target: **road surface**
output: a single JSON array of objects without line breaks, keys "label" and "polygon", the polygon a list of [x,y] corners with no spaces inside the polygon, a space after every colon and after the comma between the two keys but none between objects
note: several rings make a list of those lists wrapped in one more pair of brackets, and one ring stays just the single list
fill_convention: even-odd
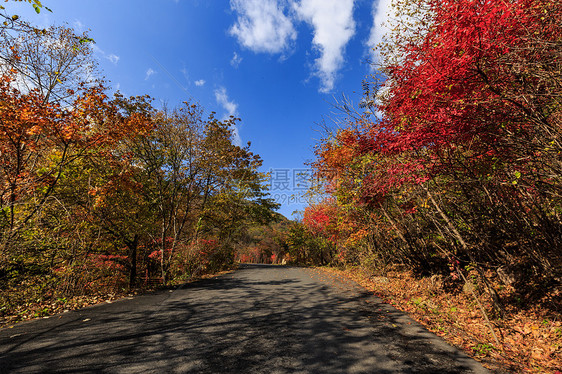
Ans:
[{"label": "road surface", "polygon": [[179,288],[96,306],[18,325],[0,330],[0,373],[7,373],[329,373],[487,373],[483,367],[390,306],[385,304],[351,281],[329,280],[312,271],[300,268],[259,265],[245,265],[235,272],[215,278],[192,283]]}]

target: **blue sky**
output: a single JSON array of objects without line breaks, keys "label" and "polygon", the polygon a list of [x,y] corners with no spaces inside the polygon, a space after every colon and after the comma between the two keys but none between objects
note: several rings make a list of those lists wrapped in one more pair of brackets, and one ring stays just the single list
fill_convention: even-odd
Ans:
[{"label": "blue sky", "polygon": [[38,16],[28,4],[5,3],[8,13],[17,13],[25,19],[42,27],[66,22],[78,31],[89,30],[96,42],[95,51],[101,70],[113,89],[118,89],[127,96],[148,94],[155,98],[155,105],[165,102],[170,108],[190,99],[200,103],[208,112],[215,111],[220,118],[233,114],[242,120],[236,130],[241,144],[252,143],[251,149],[265,160],[262,171],[272,171],[274,189],[271,194],[282,204],[280,212],[290,218],[293,211],[304,209],[295,180],[298,171],[307,168],[306,162],[313,160],[313,148],[320,136],[320,124],[326,122],[329,126],[338,115],[333,106],[344,94],[357,104],[361,96],[361,82],[372,70],[366,61],[373,58],[372,46],[379,41],[384,30],[382,24],[386,18],[389,0],[346,0],[78,0],[43,0],[53,12],[42,11]]}]

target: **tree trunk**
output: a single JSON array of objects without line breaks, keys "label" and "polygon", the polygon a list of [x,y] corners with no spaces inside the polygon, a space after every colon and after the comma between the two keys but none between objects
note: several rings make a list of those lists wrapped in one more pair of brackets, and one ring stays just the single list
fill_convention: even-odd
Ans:
[{"label": "tree trunk", "polygon": [[134,289],[136,285],[137,271],[137,251],[139,238],[139,234],[135,234],[133,241],[128,241],[127,245],[129,248],[130,271],[129,276],[129,290]]}]

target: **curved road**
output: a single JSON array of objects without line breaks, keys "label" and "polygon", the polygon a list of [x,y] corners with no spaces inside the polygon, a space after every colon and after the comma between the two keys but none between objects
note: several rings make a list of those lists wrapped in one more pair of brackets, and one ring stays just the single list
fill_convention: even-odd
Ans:
[{"label": "curved road", "polygon": [[148,373],[447,373],[487,373],[483,367],[390,306],[382,303],[353,282],[324,277],[306,269],[279,266],[245,265],[235,272],[212,279],[192,283],[179,288],[96,306],[0,330],[0,373]]}]

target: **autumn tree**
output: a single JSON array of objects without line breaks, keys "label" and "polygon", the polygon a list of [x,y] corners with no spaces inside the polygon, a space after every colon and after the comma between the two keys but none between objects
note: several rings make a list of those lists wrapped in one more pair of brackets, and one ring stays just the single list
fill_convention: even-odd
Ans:
[{"label": "autumn tree", "polygon": [[[348,125],[327,136],[316,148],[317,160],[313,165],[318,177],[326,181],[326,192],[335,198],[346,225],[338,226],[347,233],[341,237],[355,238],[369,256],[361,257],[406,264],[420,272],[445,271],[451,263],[461,272],[466,265],[478,270],[484,283],[484,271],[509,270],[513,274],[523,272],[545,284],[559,273],[561,229],[559,218],[560,194],[560,73],[561,42],[557,30],[562,14],[559,2],[547,0],[528,0],[511,2],[481,1],[447,2],[421,0],[395,2],[397,20],[383,45],[378,70],[364,86],[363,112],[353,112],[347,107]],[[519,275],[519,286],[526,287]]]},{"label": "autumn tree", "polygon": [[2,100],[0,144],[3,160],[1,170],[2,183],[1,202],[3,210],[3,241],[9,241],[22,225],[26,224],[42,206],[52,193],[65,168],[87,150],[103,143],[112,141],[122,127],[112,115],[112,109],[106,104],[104,94],[97,88],[88,91],[74,101],[72,110],[64,109],[58,104],[45,103],[40,95],[35,91],[23,94],[11,85],[13,78],[6,74],[0,83],[0,93]]},{"label": "autumn tree", "polygon": [[[134,287],[137,282],[139,250],[149,239],[150,235],[154,235],[155,219],[153,206],[146,198],[146,190],[141,175],[143,171],[133,163],[127,144],[135,139],[148,136],[153,130],[152,115],[154,111],[145,97],[134,97],[127,100],[120,96],[108,103],[113,109],[113,115],[120,121],[128,121],[128,126],[120,128],[111,141],[107,141],[88,151],[68,168],[61,179],[61,186],[57,189],[56,198],[69,213],[67,219],[70,225],[73,220],[83,222],[82,233],[84,251],[92,255],[112,256],[113,261],[123,268],[127,274],[130,288]],[[59,205],[53,205],[47,214],[56,216]],[[96,241],[97,245],[91,245],[92,241]]]},{"label": "autumn tree", "polygon": [[[174,111],[161,110],[153,118],[155,130],[151,136],[136,139],[128,145],[133,160],[143,171],[143,183],[149,200],[154,202],[154,207],[158,213],[159,233],[154,239],[158,246],[161,275],[164,284],[168,279],[168,272],[179,247],[186,249],[198,243],[199,239],[217,238],[225,248],[246,219],[265,219],[275,206],[268,199],[263,191],[263,178],[257,170],[261,163],[259,157],[251,153],[248,148],[242,148],[232,144],[231,120],[219,121],[212,114],[205,119],[200,105],[187,103]],[[226,257],[233,258],[233,252]]]},{"label": "autumn tree", "polygon": [[61,26],[57,27],[52,26],[40,32],[6,32],[0,33],[0,50],[1,72],[5,74],[10,71],[16,73],[14,83],[20,91],[25,92],[36,90],[43,100],[62,103],[69,105],[78,92],[86,88],[100,84],[97,69],[97,61],[93,58],[92,41],[86,32],[78,36],[72,28]]}]

